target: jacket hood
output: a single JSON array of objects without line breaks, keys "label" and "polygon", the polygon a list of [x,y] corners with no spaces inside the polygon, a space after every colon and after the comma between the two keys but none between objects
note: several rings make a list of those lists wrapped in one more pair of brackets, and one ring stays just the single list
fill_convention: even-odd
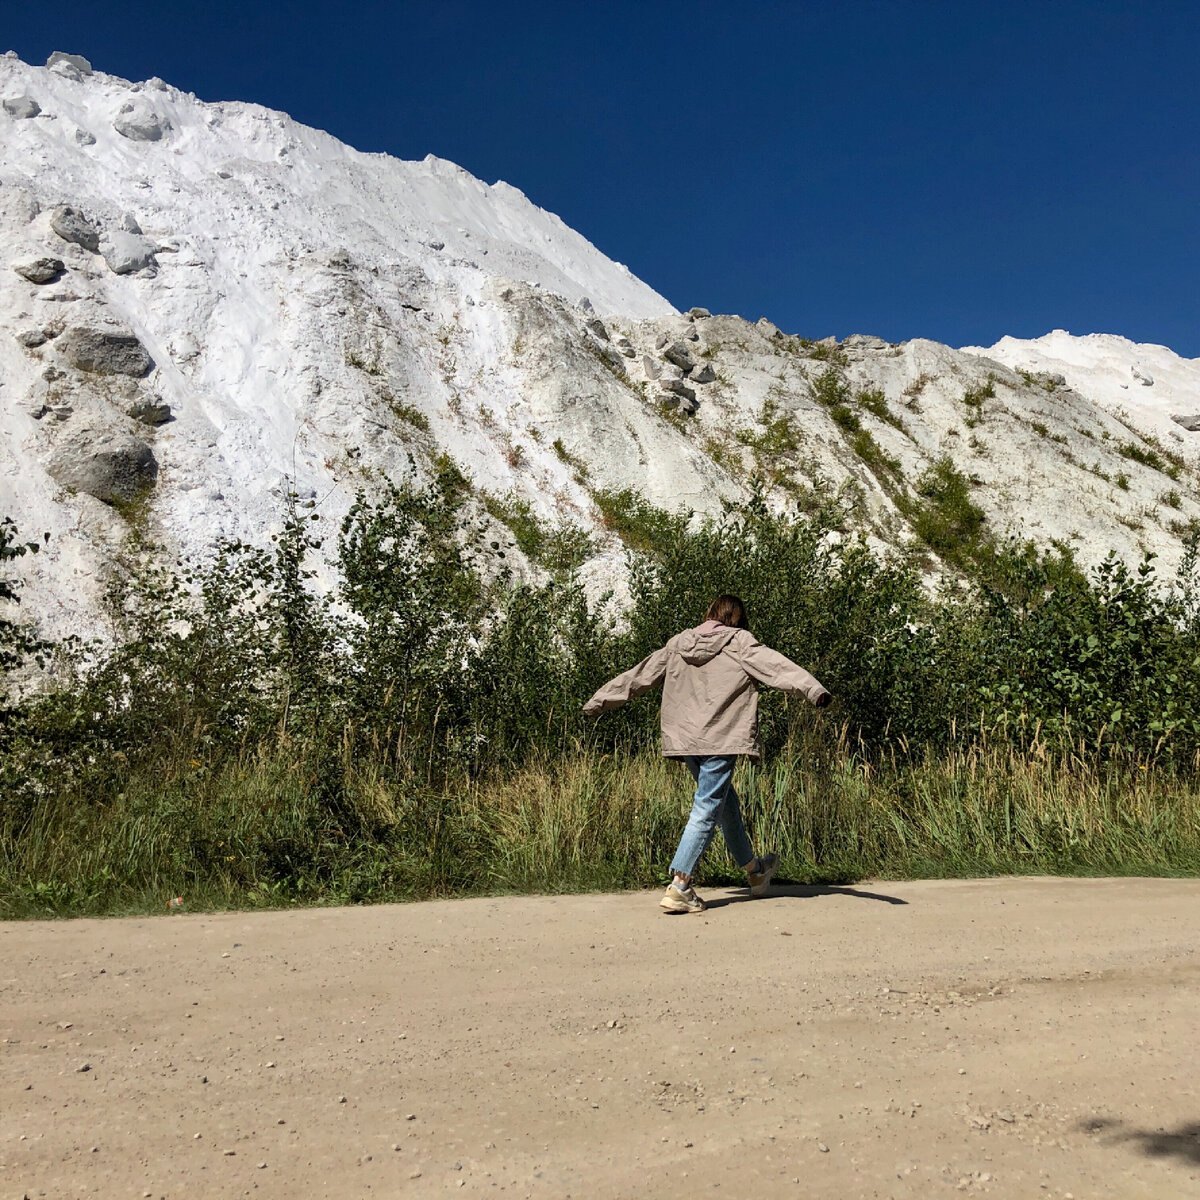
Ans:
[{"label": "jacket hood", "polygon": [[676,647],[682,658],[690,665],[701,665],[716,657],[728,644],[739,630],[708,619],[697,627],[685,631],[676,637]]}]

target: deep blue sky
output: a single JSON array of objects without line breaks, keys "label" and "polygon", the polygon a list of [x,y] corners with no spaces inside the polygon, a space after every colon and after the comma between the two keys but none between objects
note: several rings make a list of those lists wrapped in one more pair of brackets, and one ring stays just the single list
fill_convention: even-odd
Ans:
[{"label": "deep blue sky", "polygon": [[550,3],[384,2],[261,4],[225,1],[57,3],[5,5],[0,42],[38,63],[54,48],[83,53],[100,69],[136,79],[157,75],[206,99],[245,99],[286,111],[359,147],[417,159],[433,151],[488,181],[506,178],[683,308],[696,304],[753,318],[766,314],[787,330],[815,337],[870,331],[894,340],[923,335],[954,344],[989,343],[1005,333],[1033,337],[1054,328],[1120,333],[1200,357],[1200,3],[953,2],[797,3]]}]

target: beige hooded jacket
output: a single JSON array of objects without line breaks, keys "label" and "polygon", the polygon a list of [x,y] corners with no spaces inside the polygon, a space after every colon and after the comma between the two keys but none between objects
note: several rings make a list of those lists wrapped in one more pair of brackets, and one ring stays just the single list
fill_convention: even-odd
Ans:
[{"label": "beige hooded jacket", "polygon": [[665,646],[600,688],[584,706],[584,713],[593,717],[616,707],[662,683],[663,689],[661,708],[662,752],[665,757],[716,755],[747,755],[757,762],[760,757],[757,735],[758,684],[802,694],[815,704],[829,693],[811,674],[781,654],[761,644],[749,631],[730,627],[709,620],[672,638]]}]

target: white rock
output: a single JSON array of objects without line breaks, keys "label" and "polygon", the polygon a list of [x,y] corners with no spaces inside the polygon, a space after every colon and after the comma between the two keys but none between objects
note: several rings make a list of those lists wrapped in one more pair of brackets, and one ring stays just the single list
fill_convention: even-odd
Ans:
[{"label": "white rock", "polygon": [[107,233],[100,242],[100,252],[110,269],[119,275],[129,274],[149,268],[157,268],[154,244],[138,233],[132,233],[119,229]]},{"label": "white rock", "polygon": [[3,107],[6,113],[15,119],[27,119],[36,117],[40,114],[41,108],[37,101],[29,95],[23,95],[3,99]]},{"label": "white rock", "polygon": [[131,140],[141,142],[152,142],[160,140],[170,128],[170,122],[143,96],[139,95],[123,102],[113,120],[113,126],[119,134]]},{"label": "white rock", "polygon": [[93,74],[92,64],[84,56],[59,51],[55,51],[50,54],[45,64],[47,68],[53,68],[59,64],[66,64],[73,68],[82,76],[89,76]]}]

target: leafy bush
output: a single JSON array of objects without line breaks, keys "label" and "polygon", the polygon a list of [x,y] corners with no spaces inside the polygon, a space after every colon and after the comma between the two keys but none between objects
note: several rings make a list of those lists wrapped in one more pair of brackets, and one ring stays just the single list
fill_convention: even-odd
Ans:
[{"label": "leafy bush", "polygon": [[682,535],[689,519],[688,514],[670,514],[651,505],[638,493],[631,489],[618,490],[600,489],[593,493],[593,500],[600,513],[603,525],[615,533],[631,549],[651,553],[660,550]]},{"label": "leafy bush", "polygon": [[764,398],[758,421],[762,431],[741,430],[735,435],[738,442],[748,447],[754,452],[756,460],[770,460],[795,451],[802,445],[803,433],[792,414],[781,411],[778,401],[771,393]]},{"label": "leafy bush", "polygon": [[968,407],[978,409],[982,407],[984,400],[996,397],[993,378],[989,377],[985,383],[968,388],[963,394],[963,403]]},{"label": "leafy bush", "polygon": [[984,533],[985,513],[970,500],[970,481],[957,468],[949,455],[943,455],[923,474],[916,484],[916,491],[921,500],[916,502],[906,497],[900,506],[922,541],[945,561],[964,568],[978,557],[986,539]]},{"label": "leafy bush", "polygon": [[[1200,864],[1200,596],[1195,528],[1178,579],[1160,582],[1149,559],[1132,569],[1112,558],[1085,577],[1066,550],[995,544],[962,474],[943,458],[905,496],[915,528],[963,576],[935,595],[923,587],[917,556],[882,556],[843,532],[844,514],[828,503],[809,516],[773,511],[759,495],[709,521],[659,510],[633,492],[597,492],[596,505],[626,542],[632,605],[620,624],[565,570],[545,586],[515,585],[470,518],[464,482],[448,462],[428,488],[388,488],[356,500],[328,550],[292,501],[271,549],[223,543],[200,563],[131,562],[116,578],[110,603],[122,636],[112,650],[59,648],[59,686],[8,711],[0,728],[0,903],[5,913],[106,911],[179,890],[210,904],[348,901],[502,887],[646,884],[667,861],[687,792],[682,775],[656,762],[657,698],[641,698],[595,725],[579,709],[594,687],[700,619],[714,595],[731,589],[745,597],[755,635],[815,672],[837,697],[829,715],[774,691],[761,697],[760,732],[772,765],[745,774],[746,808],[809,878],[841,872],[1113,868],[1179,869]],[[328,602],[315,595],[311,577],[320,553],[329,553],[341,581]],[[0,544],[10,562],[21,542],[7,523]]]},{"label": "leafy bush", "polygon": [[818,402],[830,408],[846,404],[850,396],[849,386],[838,369],[831,366],[821,373],[813,383],[813,395]]}]

